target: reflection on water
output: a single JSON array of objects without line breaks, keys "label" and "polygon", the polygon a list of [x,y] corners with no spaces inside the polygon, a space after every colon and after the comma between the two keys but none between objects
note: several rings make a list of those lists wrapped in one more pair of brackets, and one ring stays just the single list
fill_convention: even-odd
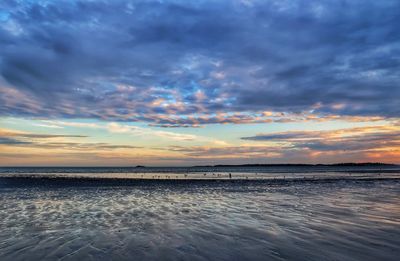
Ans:
[{"label": "reflection on water", "polygon": [[207,167],[0,167],[0,177],[42,177],[86,178],[119,179],[182,180],[223,180],[227,179],[244,180],[288,180],[311,179],[315,180],[328,179],[377,179],[400,178],[400,166],[394,165],[348,166],[325,165],[321,166],[317,165],[269,166],[263,166]]},{"label": "reflection on water", "polygon": [[229,182],[215,183],[151,183],[128,187],[124,186],[82,187],[61,186],[52,188],[30,186],[10,187],[6,184],[0,185],[0,260],[133,260],[318,260],[398,260],[400,240],[400,180],[359,181],[343,180],[331,182],[264,183],[250,182],[238,184]]}]

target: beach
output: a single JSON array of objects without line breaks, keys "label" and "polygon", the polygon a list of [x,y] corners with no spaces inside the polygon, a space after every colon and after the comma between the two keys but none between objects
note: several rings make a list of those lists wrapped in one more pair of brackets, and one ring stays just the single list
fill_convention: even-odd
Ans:
[{"label": "beach", "polygon": [[124,179],[0,177],[0,260],[307,260],[397,260],[400,253],[400,180],[395,178],[365,179],[351,179],[241,180],[129,180]]},{"label": "beach", "polygon": [[133,261],[381,261],[400,261],[400,0],[369,1],[267,0],[227,0],[213,1],[155,0],[137,1],[117,0],[0,0],[0,261]]}]

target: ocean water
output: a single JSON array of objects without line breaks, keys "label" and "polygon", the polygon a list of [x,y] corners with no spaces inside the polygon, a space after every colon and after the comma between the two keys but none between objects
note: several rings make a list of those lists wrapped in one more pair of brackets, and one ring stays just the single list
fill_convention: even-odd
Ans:
[{"label": "ocean water", "polygon": [[247,166],[227,167],[223,166],[219,167],[0,167],[0,177],[51,177],[80,178],[143,179],[199,180],[221,180],[228,179],[241,180],[248,179],[252,180],[311,179],[315,180],[328,179],[367,179],[400,178],[400,165],[385,165],[381,166],[377,165],[367,166],[271,166]]},{"label": "ocean water", "polygon": [[265,174],[284,173],[294,174],[299,173],[333,173],[331,172],[340,173],[400,173],[400,165],[375,165],[355,166],[319,165],[280,165],[258,166],[244,166],[210,166],[188,167],[0,167],[0,174],[15,173],[15,174],[22,173],[48,173],[52,174],[57,173],[120,173],[128,174],[139,173],[226,173],[261,173]]},{"label": "ocean water", "polygon": [[[126,184],[126,172],[118,179],[89,179],[76,176],[72,179],[61,178],[53,173],[55,178],[27,175],[31,172],[3,172],[0,177],[0,260],[308,260],[398,260],[400,252],[400,181],[396,173],[369,172],[349,178],[341,172],[328,172],[337,178],[283,179],[217,180],[212,179],[202,180],[133,180]],[[35,174],[44,174],[43,170]],[[53,174],[49,170],[46,175]]]}]

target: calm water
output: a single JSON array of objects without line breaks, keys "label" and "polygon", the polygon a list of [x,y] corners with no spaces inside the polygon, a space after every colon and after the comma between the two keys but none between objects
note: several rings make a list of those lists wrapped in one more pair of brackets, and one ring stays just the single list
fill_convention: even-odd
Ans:
[{"label": "calm water", "polygon": [[149,181],[132,183],[128,186],[117,181],[94,183],[90,185],[91,181],[68,183],[45,179],[32,183],[27,179],[13,181],[9,178],[0,178],[0,260],[197,260],[397,260],[400,253],[400,179],[346,179],[301,181],[222,181],[218,182],[202,181]]},{"label": "calm water", "polygon": [[240,167],[138,167],[53,167],[0,167],[0,177],[10,176],[15,177],[56,177],[79,178],[103,178],[126,179],[177,179],[182,180],[195,179],[232,179],[239,180],[248,179],[252,180],[279,179],[311,179],[315,180],[330,179],[365,179],[400,178],[400,166],[388,166],[294,166]]},{"label": "calm water", "polygon": [[216,172],[223,173],[225,172],[238,173],[242,172],[247,173],[303,173],[326,172],[359,173],[400,173],[400,165],[364,166],[295,166],[272,166],[254,166],[250,167],[246,166],[224,167],[144,167],[0,167],[0,174],[9,173],[209,173]]}]

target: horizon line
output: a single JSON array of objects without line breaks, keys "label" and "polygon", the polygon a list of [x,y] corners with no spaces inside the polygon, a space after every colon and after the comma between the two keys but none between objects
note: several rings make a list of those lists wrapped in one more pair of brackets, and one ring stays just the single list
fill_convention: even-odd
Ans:
[{"label": "horizon line", "polygon": [[55,165],[53,166],[49,165],[13,166],[0,166],[0,168],[62,168],[122,168],[168,168],[172,167],[179,168],[188,168],[211,167],[236,167],[267,166],[353,166],[373,165],[380,166],[378,165],[387,166],[400,166],[400,163],[394,163],[372,162],[340,162],[338,163],[259,163],[237,164],[225,164],[203,165],[195,165],[185,166],[181,165],[173,166],[167,166],[137,165],[115,165],[93,166],[87,165],[81,166],[77,165],[71,166]]}]

